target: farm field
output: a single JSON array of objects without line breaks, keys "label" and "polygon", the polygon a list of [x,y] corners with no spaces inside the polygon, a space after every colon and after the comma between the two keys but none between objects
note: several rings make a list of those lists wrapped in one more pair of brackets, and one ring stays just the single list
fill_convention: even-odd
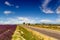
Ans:
[{"label": "farm field", "polygon": [[53,30],[60,31],[60,25],[56,24],[32,24],[34,25],[29,25],[33,27],[44,28]]},{"label": "farm field", "polygon": [[16,28],[16,25],[0,25],[0,40],[11,40],[12,39],[12,35],[13,35]]},{"label": "farm field", "polygon": [[[22,27],[19,26],[18,28],[17,25],[0,25],[0,40],[42,40],[42,38],[38,38],[38,37],[34,35],[30,32]],[[16,31],[18,32],[15,32]]]},{"label": "farm field", "polygon": [[[28,25],[0,25],[0,40],[55,40],[55,38],[50,37],[42,34],[42,33],[37,32],[37,30],[32,29],[28,27],[26,26]],[[38,28],[38,30],[39,30],[39,29]]]}]

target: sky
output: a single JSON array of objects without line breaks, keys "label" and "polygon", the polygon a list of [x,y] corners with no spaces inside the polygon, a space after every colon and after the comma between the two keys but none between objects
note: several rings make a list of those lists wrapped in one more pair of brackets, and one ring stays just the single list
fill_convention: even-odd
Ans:
[{"label": "sky", "polygon": [[19,24],[24,22],[27,23],[47,23],[56,24],[60,24],[60,0],[0,0],[0,24]]}]

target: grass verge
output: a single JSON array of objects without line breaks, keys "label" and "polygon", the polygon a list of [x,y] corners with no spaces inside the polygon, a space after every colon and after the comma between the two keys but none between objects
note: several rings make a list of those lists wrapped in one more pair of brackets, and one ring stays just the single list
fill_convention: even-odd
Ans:
[{"label": "grass verge", "polygon": [[44,38],[40,37],[40,38],[34,34],[30,31],[29,31],[23,27],[19,26],[17,26],[16,30],[13,36],[12,35],[12,40],[44,40]]}]

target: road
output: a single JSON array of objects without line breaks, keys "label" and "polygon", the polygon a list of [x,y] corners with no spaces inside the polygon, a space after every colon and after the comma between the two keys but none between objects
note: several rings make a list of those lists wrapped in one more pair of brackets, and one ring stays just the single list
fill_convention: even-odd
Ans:
[{"label": "road", "polygon": [[60,32],[55,31],[51,30],[49,30],[42,28],[38,28],[27,26],[25,27],[29,28],[30,28],[30,29],[38,32],[46,35],[57,39],[60,40]]}]

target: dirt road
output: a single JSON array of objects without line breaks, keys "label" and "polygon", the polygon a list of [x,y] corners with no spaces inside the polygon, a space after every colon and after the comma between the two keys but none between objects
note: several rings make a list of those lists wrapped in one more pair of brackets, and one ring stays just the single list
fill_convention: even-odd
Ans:
[{"label": "dirt road", "polygon": [[60,40],[60,32],[55,31],[51,30],[49,30],[42,28],[38,28],[27,26],[26,27],[31,29],[32,30],[39,32],[46,35],[57,39]]}]

